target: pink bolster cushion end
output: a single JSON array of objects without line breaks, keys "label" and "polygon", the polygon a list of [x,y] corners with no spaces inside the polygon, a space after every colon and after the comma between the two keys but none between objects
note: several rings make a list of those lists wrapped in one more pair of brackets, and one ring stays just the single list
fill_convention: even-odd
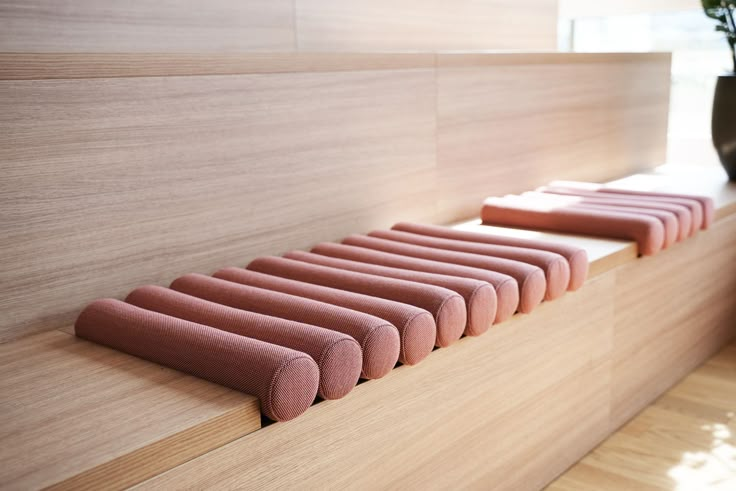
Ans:
[{"label": "pink bolster cushion end", "polygon": [[317,362],[320,372],[320,381],[318,393],[324,399],[340,399],[349,393],[356,385],[361,373],[362,365],[361,347],[356,340],[345,334],[315,326],[237,309],[212,302],[159,286],[150,285],[137,288],[127,296],[126,302],[142,308],[233,333],[306,353]]},{"label": "pink bolster cushion end", "polygon": [[510,276],[493,271],[413,256],[406,248],[413,250],[412,246],[367,236],[354,235],[344,239],[342,244],[323,243],[314,247],[311,251],[323,255],[370,263],[419,271],[473,278],[488,282],[495,288],[497,299],[497,308],[494,324],[502,322],[511,317],[519,309],[520,299],[519,286],[515,279]]},{"label": "pink bolster cushion end", "polygon": [[476,336],[486,332],[491,325],[496,314],[496,293],[492,286],[487,282],[474,279],[407,270],[329,257],[323,255],[301,251],[293,251],[283,255],[287,258],[330,267],[423,283],[431,285],[440,286],[459,293],[465,300],[467,312],[467,323],[465,331],[465,335]]},{"label": "pink bolster cushion end", "polygon": [[193,296],[239,309],[303,323],[350,335],[354,333],[364,333],[365,337],[372,338],[387,349],[373,352],[363,352],[363,378],[379,378],[388,373],[395,365],[398,358],[398,334],[395,327],[383,319],[370,315],[322,302],[283,293],[252,287],[198,274],[189,274],[175,280],[171,285],[171,289]]},{"label": "pink bolster cushion end", "polygon": [[435,344],[439,347],[446,347],[458,340],[463,334],[467,320],[467,313],[463,298],[456,292],[440,287],[429,285],[423,285],[408,281],[337,269],[284,258],[271,256],[256,258],[246,268],[250,270],[314,284],[341,289],[410,304],[428,310],[435,318],[437,333]]},{"label": "pink bolster cushion end", "polygon": [[269,418],[276,421],[286,421],[301,415],[312,403],[317,393],[319,381],[319,369],[312,358],[300,352],[144,309],[113,299],[101,299],[87,306],[78,317],[74,327],[77,336],[208,380],[259,397],[262,412]]},{"label": "pink bolster cushion end", "polygon": [[500,272],[515,279],[518,286],[518,311],[522,313],[529,313],[540,304],[546,294],[546,283],[544,272],[538,267],[531,265],[501,258],[495,258],[474,254],[433,248],[384,239],[371,235],[366,237],[360,236],[351,236],[343,240],[343,243],[380,250],[386,252],[435,261],[437,261],[483,269],[494,272]]},{"label": "pink bolster cushion end", "polygon": [[[546,251],[500,245],[470,243],[449,239],[428,236],[394,229],[390,231],[373,231],[370,236],[433,248],[449,250],[505,259],[519,263],[526,263],[540,268],[545,272],[546,287],[545,300],[553,300],[559,297],[567,290],[570,278],[570,268],[565,258],[558,254]],[[512,274],[510,267],[500,272]],[[518,268],[519,264],[509,263]],[[505,263],[501,266],[507,267]]]},{"label": "pink bolster cushion end", "polygon": [[392,332],[366,330],[359,326],[344,325],[341,331],[352,336],[360,343],[363,350],[364,368],[364,378],[378,378],[395,366],[396,358],[389,358],[386,353],[398,353],[398,360],[407,365],[417,364],[429,355],[434,347],[436,335],[436,325],[432,314],[423,309],[407,304],[338,289],[321,286],[239,268],[232,267],[219,270],[213,276],[218,279],[314,300],[350,309],[383,319],[395,326]]},{"label": "pink bolster cushion end", "polygon": [[645,255],[654,255],[662,249],[664,242],[664,226],[660,220],[652,216],[631,214],[612,211],[563,207],[544,208],[533,202],[525,203],[523,199],[489,198],[485,202],[481,211],[481,218],[484,224],[537,229],[613,238],[633,240],[637,242],[639,253]]},{"label": "pink bolster cushion end", "polygon": [[544,187],[537,190],[549,194],[556,194],[577,197],[581,204],[605,205],[609,206],[642,208],[667,211],[674,213],[678,220],[679,232],[677,240],[681,241],[696,233],[700,224],[696,227],[693,222],[692,214],[689,207],[680,204],[663,202],[654,202],[643,199],[639,199],[635,196],[631,197],[626,195],[606,194],[583,190],[575,191],[562,188],[548,187]]},{"label": "pink bolster cushion end", "polygon": [[549,252],[558,254],[566,259],[569,267],[570,275],[568,290],[573,291],[581,287],[588,275],[589,263],[587,254],[584,249],[566,244],[549,241],[513,237],[477,232],[458,230],[452,228],[434,225],[419,224],[404,222],[393,225],[392,229],[433,237],[469,242],[493,245],[501,245]]}]

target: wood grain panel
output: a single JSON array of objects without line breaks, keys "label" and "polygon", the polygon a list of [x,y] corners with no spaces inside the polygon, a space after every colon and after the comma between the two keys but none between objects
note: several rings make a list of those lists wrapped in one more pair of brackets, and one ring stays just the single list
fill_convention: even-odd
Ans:
[{"label": "wood grain panel", "polygon": [[129,54],[109,53],[58,54],[46,53],[0,53],[0,80],[68,79],[81,78],[150,77],[199,75],[226,75],[280,73],[433,68],[435,64],[435,55],[430,53],[312,53],[308,54],[288,53],[208,54],[142,53]]},{"label": "wood grain panel", "polygon": [[734,471],[733,450],[736,445],[734,413],[736,406],[736,345],[731,344],[661,397],[548,487],[548,491],[585,491],[593,489],[603,491],[694,489],[733,489],[736,485],[736,475]]},{"label": "wood grain panel", "polygon": [[293,0],[162,0],[153,2],[145,0],[128,0],[124,2],[112,0],[0,0],[0,52],[49,52],[72,53],[147,52],[223,52],[246,51],[286,51],[295,49],[295,41]]},{"label": "wood grain panel", "polygon": [[447,221],[460,213],[468,217],[476,215],[481,202],[487,196],[524,191],[565,175],[576,175],[579,179],[597,182],[631,173],[643,167],[664,161],[667,124],[670,56],[664,53],[643,58],[613,59],[607,63],[578,61],[565,64],[563,55],[549,63],[535,62],[500,66],[477,55],[438,55],[438,176],[442,184],[439,205]]},{"label": "wood grain panel", "polygon": [[[736,287],[736,215],[716,222],[710,230],[699,233],[695,238],[675,245],[667,252],[622,266],[618,271],[616,294],[616,321],[614,338],[612,388],[612,429],[621,425],[720,347],[736,333],[736,306],[730,294]],[[656,284],[657,295],[642,294]]]},{"label": "wood grain panel", "polygon": [[296,20],[299,51],[414,51],[515,49],[522,50],[556,50],[557,0],[535,0],[521,9],[516,1],[505,0],[461,0],[450,2],[439,0],[374,0],[369,2],[337,0],[296,0]]},{"label": "wood grain panel", "polygon": [[121,296],[141,283],[167,283],[180,274],[193,271],[207,272],[231,264],[241,265],[257,254],[276,253],[372,228],[388,226],[399,217],[425,220],[433,215],[435,143],[433,70],[413,70],[275,74],[215,77],[134,78],[0,82],[0,159],[3,175],[1,182],[0,256],[4,269],[0,298],[0,340],[71,323],[82,305],[99,296]]},{"label": "wood grain panel", "polygon": [[521,315],[477,338],[465,338],[451,347],[433,352],[429,358],[415,367],[401,366],[383,379],[360,384],[346,399],[319,403],[304,416],[284,425],[270,426],[142,484],[142,489],[183,488],[234,489],[329,487],[339,489],[445,489],[450,488],[537,489],[568,466],[606,435],[609,402],[607,353],[611,334],[613,275],[594,278],[580,291],[567,294],[558,301],[542,305],[533,316]]},{"label": "wood grain panel", "polygon": [[0,415],[2,422],[0,433],[0,481],[5,489],[36,489],[49,486],[71,489],[121,488],[134,484],[260,428],[259,404],[256,398],[81,340],[65,332],[52,331],[0,346],[0,363],[3,375],[0,379]]}]

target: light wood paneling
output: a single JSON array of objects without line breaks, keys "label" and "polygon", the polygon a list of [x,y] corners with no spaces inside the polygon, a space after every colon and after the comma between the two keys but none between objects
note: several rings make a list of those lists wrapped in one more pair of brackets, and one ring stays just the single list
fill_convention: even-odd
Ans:
[{"label": "light wood paneling", "polygon": [[556,50],[557,0],[535,0],[521,8],[518,3],[508,0],[458,0],[451,2],[440,0],[375,0],[371,1],[321,0],[296,0],[296,20],[299,51],[395,51],[482,50],[501,49]]},{"label": "light wood paneling", "polygon": [[[674,245],[668,253],[642,259],[621,267],[618,272],[616,292],[616,321],[613,353],[612,404],[611,424],[613,429],[621,425],[720,347],[736,330],[736,304],[730,295],[736,288],[736,215],[718,222],[709,230],[700,233],[693,239]],[[655,284],[659,293],[654,296],[641,294]]]},{"label": "light wood paneling", "polygon": [[[540,307],[532,316],[519,316],[477,338],[465,338],[449,348],[438,350],[418,366],[397,368],[384,379],[361,384],[344,400],[323,402],[310,409],[306,415],[287,424],[267,427],[143,484],[142,489],[199,488],[301,488],[328,487],[338,489],[445,489],[450,488],[537,489],[583,455],[585,450],[605,437],[608,418],[608,369],[605,356],[611,333],[613,276],[594,279],[581,290]],[[573,429],[566,422],[570,417],[577,422]]]},{"label": "light wood paneling", "polygon": [[370,53],[320,53],[300,54],[296,53],[202,54],[148,54],[144,53],[130,54],[88,54],[66,54],[0,53],[0,80],[68,79],[85,78],[148,77],[199,75],[222,75],[375,70],[426,68],[434,68],[436,55],[428,53],[408,53],[392,54]]},{"label": "light wood paneling", "polygon": [[[0,259],[5,266],[0,293],[0,341],[69,324],[83,305],[98,296],[121,296],[144,282],[166,284],[178,275],[193,271],[207,272],[231,264],[243,264],[257,254],[271,254],[389,225],[398,220],[451,221],[477,212],[483,198],[496,192],[524,189],[552,178],[599,179],[625,172],[624,159],[652,162],[665,147],[665,133],[654,130],[660,118],[666,118],[667,105],[648,101],[650,85],[657,85],[670,57],[663,55],[600,55],[626,76],[594,77],[592,71],[607,73],[609,64],[589,55],[557,55],[546,61],[543,55],[486,55],[441,55],[439,94],[433,55],[288,55],[237,57],[233,70],[248,72],[239,75],[156,77],[155,57],[127,58],[106,68],[104,59],[83,54],[61,74],[83,76],[99,67],[115,78],[65,79],[42,61],[25,72],[17,62],[3,73],[31,79],[0,81],[0,200]],[[545,84],[515,80],[526,101],[522,110],[503,86],[517,71],[546,78]],[[561,92],[546,85],[572,82],[578,73],[585,82],[579,100],[573,91]],[[563,126],[595,135],[577,147],[571,131],[564,132],[566,140],[555,142]],[[554,125],[546,129],[538,124],[535,111],[553,111]],[[128,77],[134,59],[145,60],[146,77]],[[222,69],[229,57],[215,58],[201,68],[206,74]],[[532,145],[508,128],[536,128]],[[177,75],[196,68],[197,57],[183,59]],[[641,133],[630,146],[621,141],[632,136],[625,125],[633,125]],[[595,165],[589,163],[597,145],[604,150]],[[591,93],[594,78],[598,93],[617,95],[595,98]],[[515,115],[513,120],[497,121],[496,114]],[[588,126],[578,120],[592,115]]]},{"label": "light wood paneling", "polygon": [[63,488],[81,489],[120,488],[134,484],[260,428],[260,415],[258,399],[79,339],[65,332],[52,331],[0,346],[0,364],[3,374],[0,378],[0,480],[4,489],[34,489],[54,485]]},{"label": "light wood paneling", "polygon": [[84,304],[99,296],[121,296],[142,282],[167,283],[181,273],[212,270],[231,264],[243,264],[253,256],[307,246],[320,239],[337,239],[355,231],[390,225],[398,216],[426,218],[433,214],[434,166],[434,78],[431,70],[407,70],[399,73],[384,71],[197,77],[0,82],[0,159],[3,169],[0,196],[4,204],[0,224],[0,256],[5,267],[0,308],[5,313],[0,340],[70,323]]},{"label": "light wood paneling", "polygon": [[295,41],[293,0],[188,0],[180,1],[164,0],[153,2],[145,0],[128,0],[124,2],[113,0],[0,0],[0,52],[108,53],[113,52],[226,52],[249,51],[283,51],[295,49]]},{"label": "light wood paneling", "polygon": [[442,184],[439,205],[447,221],[459,213],[468,217],[476,215],[481,202],[487,196],[524,191],[565,175],[576,175],[580,180],[600,181],[628,174],[642,167],[664,162],[665,150],[661,142],[666,141],[670,55],[652,54],[643,57],[615,55],[607,62],[578,59],[568,54],[556,56],[547,61],[539,56],[522,55],[529,64],[497,65],[498,61],[476,55],[438,55],[438,176]]},{"label": "light wood paneling", "polygon": [[548,487],[548,491],[586,491],[590,490],[611,491],[689,489],[696,490],[724,490],[736,488],[736,462],[733,457],[736,450],[736,345],[731,344],[669,391]]}]

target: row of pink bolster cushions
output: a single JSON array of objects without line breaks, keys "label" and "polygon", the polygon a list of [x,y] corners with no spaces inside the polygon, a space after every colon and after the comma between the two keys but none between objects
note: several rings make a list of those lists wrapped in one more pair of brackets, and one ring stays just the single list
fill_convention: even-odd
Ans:
[{"label": "row of pink bolster cushions", "polygon": [[[318,395],[325,399],[340,399],[362,379],[377,379],[387,374],[398,362],[412,366],[426,357],[434,347],[447,347],[463,335],[476,336],[517,312],[529,313],[543,300],[555,300],[567,290],[579,289],[587,276],[588,260],[584,250],[566,245],[453,230],[445,227],[399,223],[392,230],[348,237],[341,243],[321,243],[308,252],[294,251],[279,257],[261,257],[244,268],[225,268],[210,276],[191,274],[175,280],[170,287],[144,286],[133,291],[124,302],[111,299],[96,300],[81,313],[75,325],[76,335],[259,397],[263,414],[272,420],[285,421],[302,414]],[[485,223],[634,239],[645,255],[691,235],[712,221],[713,208],[708,199],[666,195],[628,195],[606,190],[593,191],[557,186],[519,197],[489,198],[481,212]],[[562,201],[553,195],[566,196]]]}]

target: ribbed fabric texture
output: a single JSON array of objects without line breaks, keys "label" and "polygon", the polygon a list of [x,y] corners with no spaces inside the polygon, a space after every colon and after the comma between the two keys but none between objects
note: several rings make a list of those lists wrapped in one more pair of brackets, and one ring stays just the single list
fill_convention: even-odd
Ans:
[{"label": "ribbed fabric texture", "polygon": [[468,242],[515,247],[550,252],[558,254],[567,260],[570,271],[570,278],[567,290],[573,291],[581,287],[587,277],[589,266],[587,253],[584,249],[570,245],[548,241],[502,236],[493,233],[464,231],[442,226],[401,222],[394,225],[391,229],[422,235]]},{"label": "ribbed fabric texture", "polygon": [[[520,263],[526,271],[522,270],[520,277],[515,275],[516,281],[523,280],[534,269],[528,269],[527,264],[541,268],[545,272],[546,286],[545,300],[553,300],[561,296],[568,288],[570,277],[570,268],[565,258],[558,254],[540,250],[500,245],[480,244],[440,238],[396,230],[370,232],[370,236],[433,248],[463,252],[505,259]],[[510,272],[519,270],[519,264],[513,264],[513,269],[500,270],[500,272],[514,276]]]},{"label": "ribbed fabric texture", "polygon": [[489,329],[496,315],[496,294],[493,286],[486,282],[469,278],[414,271],[364,263],[329,257],[322,255],[300,251],[293,251],[283,255],[287,258],[330,267],[394,278],[447,288],[458,293],[464,298],[467,311],[467,322],[465,330],[465,335],[476,336],[482,334]]},{"label": "ribbed fabric texture", "polygon": [[148,310],[209,326],[236,334],[285,347],[305,353],[315,360],[320,370],[320,381],[318,393],[323,399],[339,399],[348,394],[357,383],[362,369],[362,359],[361,348],[356,340],[345,334],[315,326],[229,307],[159,286],[150,285],[137,288],[127,296],[126,302]]},{"label": "ribbed fabric texture", "polygon": [[588,209],[573,209],[562,207],[545,207],[533,202],[525,203],[522,199],[490,198],[485,201],[481,213],[481,218],[484,224],[535,229],[632,240],[637,242],[639,253],[645,255],[654,255],[662,249],[664,242],[664,227],[659,219],[651,216],[619,212]]},{"label": "ribbed fabric texture", "polygon": [[555,194],[536,192],[527,192],[520,195],[521,200],[529,200],[534,203],[547,204],[554,206],[560,206],[566,209],[577,210],[599,210],[605,212],[625,213],[637,216],[651,216],[657,218],[662,223],[664,230],[664,237],[662,248],[665,249],[675,243],[679,234],[679,223],[675,214],[661,209],[639,208],[628,205],[621,205],[617,206],[585,203],[581,203],[577,198],[571,196],[553,195]]},{"label": "ribbed fabric texture", "polygon": [[440,287],[373,275],[342,270],[279,257],[261,257],[252,261],[246,268],[251,270],[329,287],[337,288],[414,305],[428,311],[434,316],[437,330],[435,345],[439,347],[446,347],[458,340],[463,334],[467,320],[467,313],[463,298],[456,292]]},{"label": "ribbed fabric texture", "polygon": [[549,184],[550,187],[567,189],[576,191],[581,190],[590,191],[606,197],[633,198],[654,202],[679,204],[688,207],[692,215],[695,229],[705,229],[709,227],[714,217],[714,207],[713,200],[709,197],[671,193],[639,191],[634,191],[585,182],[567,181],[554,181]]},{"label": "ribbed fabric texture", "polygon": [[[350,332],[371,332],[378,338],[396,338],[396,328],[385,320],[371,315],[322,302],[283,293],[257,288],[198,274],[190,274],[179,278],[170,284],[172,289],[190,295],[235,308],[313,325],[350,335]],[[398,356],[398,349],[384,353],[389,358],[376,367],[367,363],[377,361],[364,356],[362,374],[366,378],[377,378],[386,374],[391,368],[386,369],[386,365],[394,366]]]},{"label": "ribbed fabric texture", "polygon": [[269,418],[276,421],[290,420],[303,413],[315,399],[319,384],[319,369],[312,358],[301,352],[159,313],[150,311],[113,299],[102,299],[94,302],[85,308],[76,320],[75,331],[77,336],[211,381],[241,391],[259,398],[262,412]]},{"label": "ribbed fabric texture", "polygon": [[380,378],[393,368],[396,362],[396,356],[403,364],[414,365],[424,359],[433,349],[436,336],[436,327],[433,316],[425,310],[411,305],[343,290],[320,286],[239,268],[230,267],[219,270],[212,276],[228,281],[311,299],[369,314],[386,320],[396,327],[392,332],[386,330],[364,329],[361,325],[346,326],[342,331],[358,340],[363,349],[364,378]]},{"label": "ribbed fabric texture", "polygon": [[623,195],[607,195],[600,193],[581,191],[576,192],[559,188],[549,187],[539,188],[538,191],[551,194],[570,196],[574,196],[579,199],[581,204],[588,204],[642,208],[668,211],[673,213],[677,217],[679,229],[677,240],[681,241],[691,236],[697,232],[697,228],[693,224],[692,214],[689,208],[683,205],[663,202],[653,202],[639,199]]},{"label": "ribbed fabric texture", "polygon": [[[517,309],[519,301],[519,294],[518,285],[512,277],[491,271],[448,263],[427,260],[396,254],[388,253],[372,249],[350,245],[333,243],[322,243],[312,248],[312,253],[359,262],[430,273],[476,279],[487,282],[493,286],[496,292],[497,305],[494,323],[500,323],[510,318]],[[368,243],[381,240],[369,237],[361,236]]]},{"label": "ribbed fabric texture", "polygon": [[645,197],[648,199],[661,199],[666,202],[679,203],[683,204],[688,201],[694,201],[699,204],[702,214],[702,222],[701,229],[708,229],[714,220],[715,211],[714,202],[710,197],[669,193],[635,191],[605,187],[597,191],[601,193],[614,194],[621,194],[640,197]]},{"label": "ribbed fabric texture", "polygon": [[[504,273],[514,278],[518,282],[519,296],[518,312],[529,313],[543,300],[546,290],[546,282],[544,272],[536,266],[501,258],[495,258],[474,254],[438,249],[384,239],[372,236],[362,236],[352,235],[342,241],[346,244],[375,249],[390,253],[472,267],[497,272],[502,269]],[[373,240],[365,240],[366,237]]]}]

